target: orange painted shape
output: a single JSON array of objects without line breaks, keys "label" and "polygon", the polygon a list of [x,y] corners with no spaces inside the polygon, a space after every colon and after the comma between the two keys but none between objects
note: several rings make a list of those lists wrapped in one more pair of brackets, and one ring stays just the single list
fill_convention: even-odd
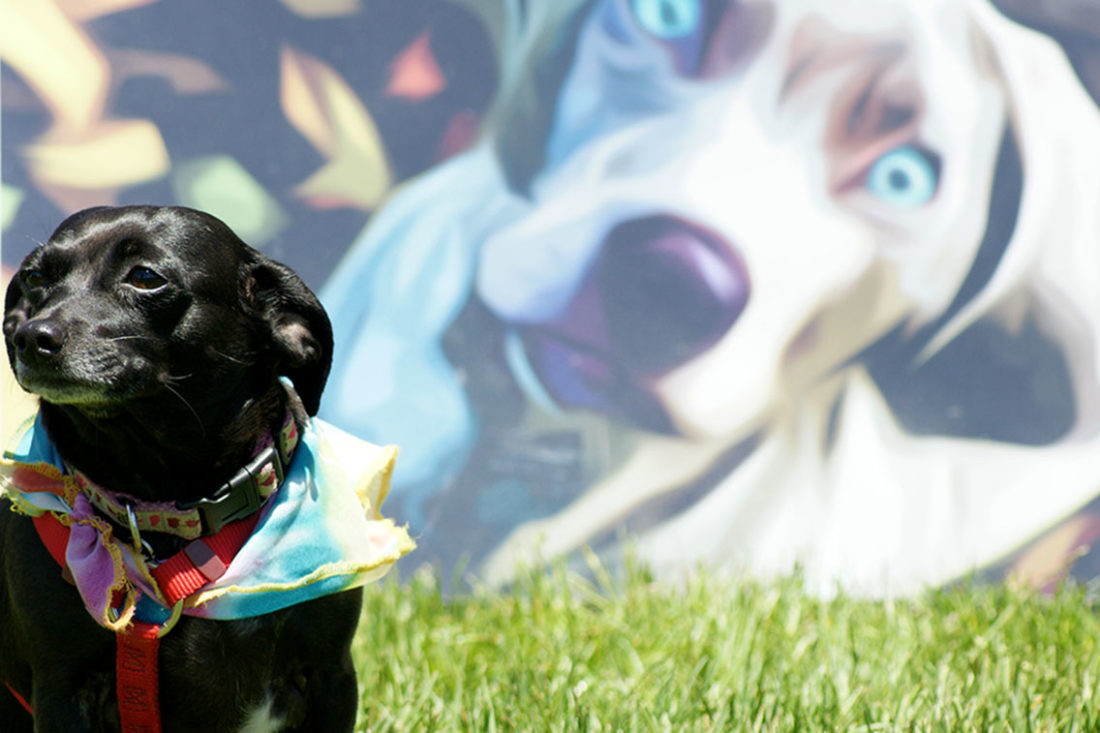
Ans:
[{"label": "orange painted shape", "polygon": [[422,101],[436,95],[446,88],[447,82],[431,48],[430,31],[424,31],[394,59],[390,67],[391,75],[385,91],[387,95],[415,101]]}]

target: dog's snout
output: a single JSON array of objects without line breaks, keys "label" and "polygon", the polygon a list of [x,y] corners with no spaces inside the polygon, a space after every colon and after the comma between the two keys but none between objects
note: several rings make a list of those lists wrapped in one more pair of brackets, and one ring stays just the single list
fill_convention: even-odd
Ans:
[{"label": "dog's snout", "polygon": [[748,301],[750,285],[746,270],[732,245],[703,228],[671,216],[651,216],[622,223],[613,229],[605,240],[597,277],[606,323],[607,336],[615,353],[638,374],[658,375],[690,360],[719,340],[735,322]]},{"label": "dog's snout", "polygon": [[617,414],[655,432],[676,432],[670,418],[651,389],[652,380],[692,360],[723,337],[742,313],[749,299],[750,283],[746,267],[734,247],[715,234],[677,217],[657,215],[621,222],[604,238],[594,267],[561,315],[551,322],[524,329],[527,362],[550,396],[562,404]]},{"label": "dog's snout", "polygon": [[23,354],[34,354],[42,356],[52,356],[59,353],[64,343],[64,330],[56,321],[47,319],[30,320],[21,325],[13,335],[13,342],[18,353]]}]

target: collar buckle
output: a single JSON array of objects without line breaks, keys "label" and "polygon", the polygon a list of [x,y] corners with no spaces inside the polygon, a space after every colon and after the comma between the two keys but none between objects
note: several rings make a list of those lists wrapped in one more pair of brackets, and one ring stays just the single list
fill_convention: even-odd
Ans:
[{"label": "collar buckle", "polygon": [[128,523],[128,528],[136,555],[147,558],[154,558],[155,554],[150,544],[141,536],[138,525],[138,521],[134,509],[132,502],[125,502],[124,505],[126,510]]},{"label": "collar buckle", "polygon": [[273,465],[279,484],[283,481],[285,471],[276,445],[270,445],[258,453],[253,460],[219,488],[213,496],[188,502],[176,502],[179,508],[185,510],[196,509],[201,516],[204,536],[215,534],[227,524],[247,517],[258,511],[264,502],[259,490],[257,477],[264,466],[269,463]]}]

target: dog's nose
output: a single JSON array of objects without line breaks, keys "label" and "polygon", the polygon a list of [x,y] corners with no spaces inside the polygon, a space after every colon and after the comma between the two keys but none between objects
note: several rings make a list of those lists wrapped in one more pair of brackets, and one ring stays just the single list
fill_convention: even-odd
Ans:
[{"label": "dog's nose", "polygon": [[731,327],[747,304],[750,287],[746,268],[731,245],[712,232],[673,216],[652,216],[621,223],[606,238],[599,263],[596,283],[603,305],[607,340],[620,361],[637,374],[655,376],[685,363],[717,342]]},{"label": "dog's nose", "polygon": [[605,238],[593,268],[560,316],[552,321],[523,329],[526,365],[519,367],[521,374],[529,367],[549,397],[561,404],[611,413],[656,432],[676,432],[670,418],[651,388],[652,380],[704,353],[727,333],[749,302],[750,284],[747,270],[734,247],[714,233],[674,216],[651,216],[620,223]]},{"label": "dog's nose", "polygon": [[18,353],[23,354],[35,353],[44,356],[54,356],[60,351],[64,341],[64,331],[54,320],[31,320],[19,326],[13,337],[13,342]]}]

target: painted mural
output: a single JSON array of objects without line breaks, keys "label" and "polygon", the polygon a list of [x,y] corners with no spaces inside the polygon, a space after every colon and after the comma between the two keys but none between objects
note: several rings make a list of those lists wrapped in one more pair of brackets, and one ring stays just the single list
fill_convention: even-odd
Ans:
[{"label": "painted mural", "polygon": [[[829,0],[291,0],[221,4],[191,0],[0,0],[3,264],[6,273],[70,211],[102,203],[178,203],[219,215],[247,241],[296,268],[321,295],[335,324],[337,351],[321,416],[363,437],[403,448],[389,503],[442,577],[505,584],[518,567],[591,550],[612,568],[631,553],[668,579],[700,567],[765,576],[799,571],[813,592],[904,593],[973,577],[1011,576],[1034,586],[1099,576],[1100,502],[1100,15],[1088,0]],[[7,383],[4,421],[25,406]]]}]

